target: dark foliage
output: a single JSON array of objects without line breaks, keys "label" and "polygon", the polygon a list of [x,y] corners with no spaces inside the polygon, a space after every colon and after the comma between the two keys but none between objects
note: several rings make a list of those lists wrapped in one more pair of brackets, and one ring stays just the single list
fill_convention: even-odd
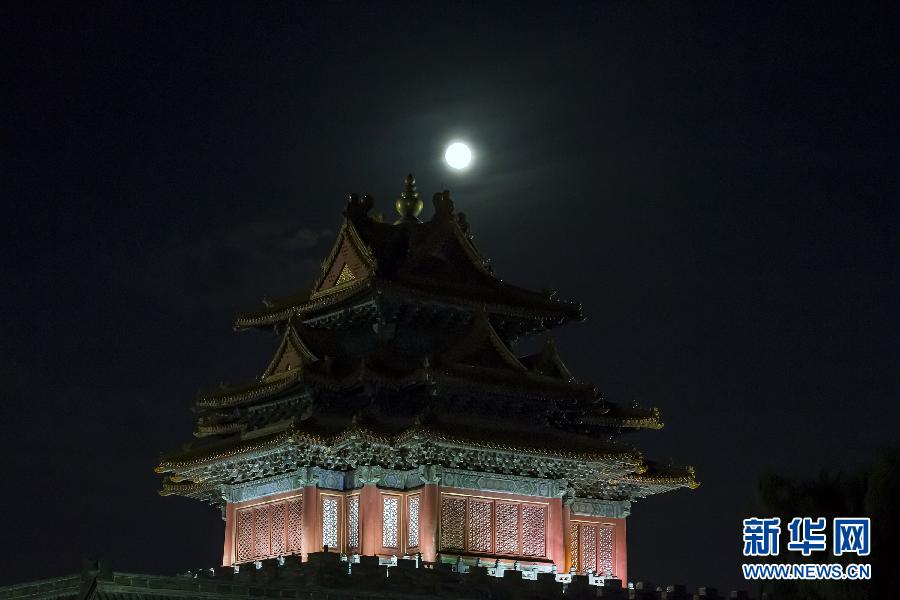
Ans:
[{"label": "dark foliage", "polygon": [[900,494],[900,448],[890,448],[882,452],[871,467],[852,473],[822,470],[814,480],[799,480],[777,474],[769,474],[758,480],[757,491],[760,508],[766,516],[781,516],[783,526],[795,516],[827,517],[829,524],[834,517],[865,516],[872,518],[872,549],[869,557],[844,556],[837,558],[830,554],[814,554],[806,560],[798,553],[785,553],[782,540],[782,552],[776,562],[817,562],[872,563],[872,580],[867,582],[845,581],[771,582],[762,588],[780,598],[819,600],[872,599],[894,598],[900,588],[900,578],[892,560],[893,543],[900,534],[897,499]]}]

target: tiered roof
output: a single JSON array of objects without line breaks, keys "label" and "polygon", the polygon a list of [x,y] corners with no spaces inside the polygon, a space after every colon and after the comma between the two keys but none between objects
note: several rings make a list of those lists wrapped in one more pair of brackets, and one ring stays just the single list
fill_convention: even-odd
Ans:
[{"label": "tiered roof", "polygon": [[[582,494],[632,496],[695,484],[691,470],[661,469],[643,460],[638,452],[618,440],[628,430],[662,428],[659,411],[607,403],[591,385],[576,379],[565,365],[549,336],[540,352],[519,357],[516,340],[583,317],[580,304],[558,300],[554,292],[534,292],[499,280],[476,248],[465,215],[456,213],[448,191],[434,194],[434,216],[424,223],[417,218],[422,206],[411,174],[396,205],[401,218],[391,225],[371,213],[372,197],[351,194],[337,238],[316,282],[307,292],[237,317],[234,328],[273,328],[281,335],[277,349],[257,380],[198,396],[194,407],[199,416],[195,442],[160,462],[159,471],[173,474],[164,491],[195,495],[224,481],[215,473],[221,460],[234,462],[257,452],[281,452],[285,467],[312,466],[309,461],[326,461],[331,469],[367,461],[393,462],[392,468],[410,468],[412,457],[439,463],[434,447],[511,452],[563,462],[541,474],[554,477],[589,466],[602,479],[583,487]],[[383,451],[362,459],[347,450],[357,444],[380,445]]]},{"label": "tiered roof", "polygon": [[[512,285],[494,276],[489,261],[482,257],[475,246],[464,213],[455,213],[449,191],[434,195],[435,214],[431,220],[422,223],[414,214],[405,215],[394,224],[385,223],[379,216],[370,214],[373,202],[370,196],[350,195],[344,221],[329,256],[323,264],[323,273],[310,289],[292,298],[285,299],[259,310],[238,315],[234,328],[241,329],[281,323],[295,316],[309,316],[341,304],[347,300],[376,294],[400,297],[407,301],[436,302],[466,310],[481,308],[493,316],[527,320],[536,328],[543,329],[583,318],[581,304],[558,300],[554,291],[536,292]],[[409,175],[404,193],[415,193],[415,181]]]}]

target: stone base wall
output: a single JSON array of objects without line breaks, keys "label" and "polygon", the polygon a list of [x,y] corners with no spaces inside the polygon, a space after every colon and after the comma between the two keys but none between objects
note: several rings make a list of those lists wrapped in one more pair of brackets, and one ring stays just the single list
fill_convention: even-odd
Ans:
[{"label": "stone base wall", "polygon": [[492,568],[471,565],[464,562],[429,564],[415,560],[390,560],[373,556],[362,556],[356,561],[346,561],[334,553],[309,553],[307,562],[300,562],[297,557],[267,560],[235,567],[203,568],[176,576],[161,576],[114,572],[106,564],[87,566],[81,574],[10,586],[0,587],[0,600],[102,600],[107,597],[122,600],[253,599],[276,599],[311,600],[325,598],[333,600],[354,600],[379,599],[416,600],[430,598],[451,598],[461,600],[507,600],[513,598],[528,598],[532,600],[574,600],[601,597],[616,600],[751,600],[745,592],[718,593],[714,588],[698,587],[693,593],[681,585],[656,586],[644,583],[625,585],[618,579],[604,579],[588,576]]}]

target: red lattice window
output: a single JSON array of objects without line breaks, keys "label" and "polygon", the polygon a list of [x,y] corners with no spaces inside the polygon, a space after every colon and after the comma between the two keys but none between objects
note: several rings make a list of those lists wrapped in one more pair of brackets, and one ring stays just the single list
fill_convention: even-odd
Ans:
[{"label": "red lattice window", "polygon": [[470,499],[468,510],[468,527],[469,531],[468,540],[468,550],[476,552],[492,552],[493,548],[493,502]]},{"label": "red lattice window", "polygon": [[269,514],[269,506],[265,505],[254,509],[254,547],[256,556],[267,556],[271,554],[270,548],[271,542]]},{"label": "red lattice window", "polygon": [[419,528],[419,518],[420,498],[419,494],[412,494],[407,497],[407,548],[415,548],[419,546],[419,539],[420,535]]},{"label": "red lattice window", "polygon": [[519,555],[519,512],[520,506],[516,503],[498,502],[496,506],[496,549],[497,553]]},{"label": "red lattice window", "polygon": [[466,500],[464,497],[452,496],[443,496],[441,503],[441,527],[440,540],[442,549],[455,550],[462,550],[466,549],[465,538]]},{"label": "red lattice window", "polygon": [[352,495],[347,498],[347,527],[348,531],[347,538],[348,551],[355,551],[359,549],[360,545],[359,535],[360,531],[359,508],[359,495]]},{"label": "red lattice window", "polygon": [[[282,502],[271,506],[270,513],[270,519],[272,532],[278,532],[285,531],[285,506]],[[274,534],[271,537],[271,554],[278,556],[286,554],[286,536]]]},{"label": "red lattice window", "polygon": [[322,505],[321,509],[322,535],[322,540],[323,546],[327,546],[332,551],[340,551],[340,496],[332,495],[321,495],[321,501]]},{"label": "red lattice window", "polygon": [[286,521],[287,529],[287,549],[288,553],[299,553],[302,548],[302,509],[303,503],[302,498],[298,498],[286,501],[287,517]]},{"label": "red lattice window", "polygon": [[598,529],[597,542],[598,540],[597,561],[597,570],[599,574],[606,576],[614,573],[614,560],[615,532],[612,527],[599,526]]},{"label": "red lattice window", "polygon": [[400,496],[382,494],[383,509],[382,530],[382,546],[385,548],[395,549],[399,547],[400,531]]},{"label": "red lattice window", "polygon": [[583,570],[592,572],[596,571],[596,566],[597,548],[596,543],[597,539],[595,526],[582,526],[581,535],[581,557]]},{"label": "red lattice window", "polygon": [[580,554],[579,550],[580,546],[580,526],[576,523],[570,523],[570,549],[571,564],[578,572],[580,565]]},{"label": "red lattice window", "polygon": [[571,534],[570,546],[572,564],[578,572],[594,572],[604,576],[615,573],[615,530],[613,525],[577,522],[571,524]]},{"label": "red lattice window", "polygon": [[541,558],[546,557],[546,538],[547,508],[545,504],[454,495],[447,494],[441,496],[441,549],[524,557]]},{"label": "red lattice window", "polygon": [[292,498],[284,501],[267,503],[236,510],[235,553],[235,562],[243,562],[300,552],[302,544],[301,529],[302,498]]},{"label": "red lattice window", "polygon": [[237,561],[245,561],[254,557],[253,542],[253,513],[252,509],[245,509],[237,512],[236,557]]},{"label": "red lattice window", "polygon": [[532,504],[521,504],[522,520],[522,554],[526,556],[541,557],[546,556],[546,531],[547,511],[545,506]]}]

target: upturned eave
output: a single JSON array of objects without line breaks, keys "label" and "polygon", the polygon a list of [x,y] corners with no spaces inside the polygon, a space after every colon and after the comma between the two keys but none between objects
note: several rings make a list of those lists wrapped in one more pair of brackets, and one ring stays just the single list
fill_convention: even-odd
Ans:
[{"label": "upturned eave", "polygon": [[245,384],[224,389],[219,391],[198,396],[194,403],[197,410],[230,407],[271,397],[290,388],[300,379],[302,369],[282,372]]},{"label": "upturned eave", "polygon": [[174,473],[246,454],[268,450],[284,444],[329,446],[340,445],[352,440],[379,444],[398,448],[416,441],[424,441],[459,446],[567,460],[592,462],[613,461],[631,464],[637,469],[641,463],[641,454],[628,449],[618,448],[590,451],[576,451],[531,445],[526,443],[514,443],[485,439],[476,439],[431,428],[415,425],[395,435],[386,435],[354,424],[335,434],[325,435],[305,430],[295,424],[277,432],[249,440],[236,438],[230,443],[176,454],[162,460],[154,470],[158,473]]}]

